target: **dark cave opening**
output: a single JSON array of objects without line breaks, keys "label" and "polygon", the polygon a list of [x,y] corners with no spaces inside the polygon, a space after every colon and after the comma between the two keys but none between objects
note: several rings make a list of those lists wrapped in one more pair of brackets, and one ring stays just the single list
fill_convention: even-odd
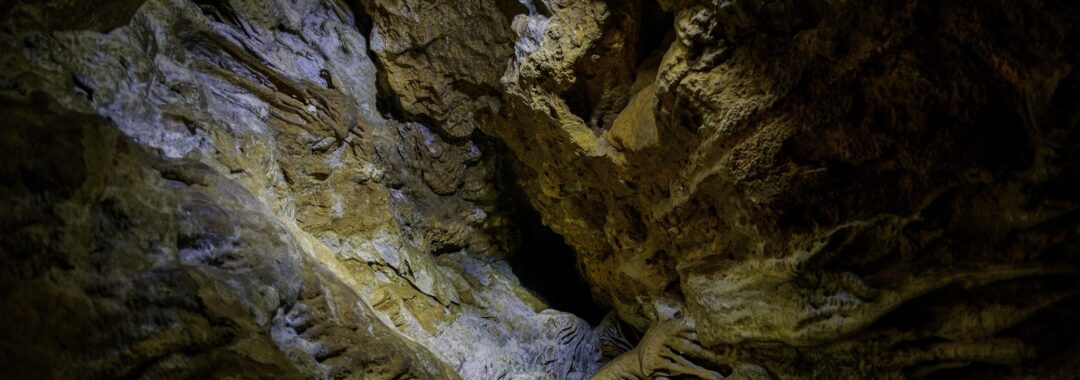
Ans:
[{"label": "dark cave opening", "polygon": [[515,222],[521,232],[520,247],[508,260],[515,274],[523,285],[549,304],[551,308],[577,315],[594,326],[602,320],[608,310],[597,303],[592,296],[591,290],[578,269],[574,250],[566,244],[562,236],[556,233],[542,223],[539,214],[522,197],[521,202],[515,216]]},{"label": "dark cave opening", "polygon": [[642,65],[650,56],[657,55],[661,56],[667,51],[667,47],[675,40],[674,15],[664,10],[662,6],[656,1],[647,1],[642,4],[641,26],[637,32],[637,44],[635,48],[636,60],[636,66]]}]

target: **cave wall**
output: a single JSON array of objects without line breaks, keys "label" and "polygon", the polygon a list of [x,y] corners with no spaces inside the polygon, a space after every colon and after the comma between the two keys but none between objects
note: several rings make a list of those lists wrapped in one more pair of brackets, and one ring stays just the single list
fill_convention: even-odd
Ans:
[{"label": "cave wall", "polygon": [[26,101],[6,99],[3,111],[8,123],[2,146],[9,156],[4,166],[4,196],[14,204],[3,212],[4,285],[3,371],[12,378],[239,378],[278,376],[286,378],[335,377],[367,378],[376,374],[443,379],[457,375],[425,347],[402,339],[379,320],[355,290],[305,251],[305,244],[250,192],[204,163],[192,160],[166,160],[121,134],[106,118],[67,110],[39,93]]},{"label": "cave wall", "polygon": [[[217,374],[287,373],[297,377],[630,378],[670,377],[735,378],[1066,378],[1079,373],[1076,357],[1078,165],[1077,6],[1063,0],[904,1],[610,0],[115,1],[96,8],[71,0],[0,5],[0,96],[13,127],[5,130],[4,197],[16,205],[3,216],[4,311],[33,328],[4,330],[5,369],[112,377]],[[518,199],[508,187],[517,185],[546,226],[566,239],[594,298],[615,312],[598,326],[550,307],[518,282],[506,258],[518,250]],[[70,358],[54,371],[24,346]],[[79,314],[70,324],[44,318]]]},{"label": "cave wall", "polygon": [[[641,343],[642,362],[612,366],[637,376],[684,374],[706,377],[735,373],[747,377],[842,378],[943,376],[1064,378],[1075,374],[1075,328],[1046,325],[1075,318],[1077,245],[1077,144],[1076,5],[1055,1],[877,2],[807,1],[660,1],[668,16],[640,2],[551,1],[542,25],[540,45],[507,73],[505,117],[482,127],[506,143],[518,159],[519,181],[547,224],[577,249],[582,267],[598,298],[612,305],[623,320],[642,330],[658,329],[654,342]],[[647,355],[671,356],[672,350],[713,366],[645,360]],[[679,348],[687,333],[709,353]],[[673,17],[671,30],[655,30],[662,17]],[[659,48],[649,51],[656,33],[667,33]]]},{"label": "cave wall", "polygon": [[[442,4],[443,10],[478,15],[446,29],[420,28],[416,17],[430,18],[433,10],[419,3],[306,1],[128,1],[94,7],[85,1],[17,2],[3,7],[1,79],[6,122],[4,178],[3,253],[3,311],[11,320],[2,332],[3,372],[18,377],[127,377],[448,378],[486,379],[515,376],[583,377],[600,367],[599,337],[583,319],[554,309],[520,285],[505,259],[520,243],[512,220],[516,208],[500,197],[507,165],[495,158],[498,145],[476,132],[448,130],[446,122],[483,109],[448,108],[441,117],[432,109],[496,84],[502,70],[485,69],[513,53],[509,18],[485,2]],[[439,43],[475,24],[490,25],[493,50]],[[394,70],[417,62],[452,61],[425,76],[404,77]],[[451,81],[466,89],[448,93],[432,76],[471,67],[484,69]],[[421,101],[399,100],[408,91]],[[399,22],[417,29],[389,28]],[[445,94],[431,99],[420,91]]]}]

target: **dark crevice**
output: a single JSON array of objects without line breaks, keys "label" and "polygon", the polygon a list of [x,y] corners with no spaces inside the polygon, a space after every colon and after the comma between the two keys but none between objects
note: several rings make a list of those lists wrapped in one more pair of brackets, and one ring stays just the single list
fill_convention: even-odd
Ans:
[{"label": "dark crevice", "polygon": [[511,24],[515,16],[521,14],[528,14],[528,8],[518,0],[497,0],[495,5],[506,19],[507,25]]},{"label": "dark crevice", "polygon": [[534,292],[552,308],[574,314],[586,320],[592,325],[598,324],[606,314],[606,310],[596,303],[592,296],[590,288],[580,273],[578,268],[574,250],[566,244],[563,238],[543,224],[537,211],[525,203],[516,214],[516,223],[521,231],[521,247],[508,259],[514,272],[524,286]]},{"label": "dark crevice", "polygon": [[[577,263],[576,254],[572,247],[568,246],[563,237],[544,225],[537,210],[532,207],[522,189],[517,185],[516,178],[508,163],[499,169],[503,189],[499,200],[500,208],[509,212],[520,233],[517,247],[507,260],[523,286],[528,289],[554,309],[574,314],[584,319],[591,325],[595,326],[605,317],[609,309],[597,303],[592,294],[591,288],[583,277]],[[506,147],[499,144],[498,153],[512,161],[513,156]]]},{"label": "dark crevice", "polygon": [[665,41],[669,39],[674,40],[674,15],[666,11],[655,1],[645,1],[643,5],[641,22],[637,37],[636,56],[636,63],[638,67],[647,60],[650,56],[663,51],[671,41]]},{"label": "dark crevice", "polygon": [[87,100],[92,102],[95,92],[92,86],[89,85],[83,80],[76,75],[72,75],[72,79],[77,91],[82,93]]},{"label": "dark crevice", "polygon": [[592,119],[592,113],[596,102],[589,98],[589,90],[587,87],[587,80],[579,80],[574,83],[572,88],[563,95],[567,106],[570,112],[578,117],[588,125]]},{"label": "dark crevice", "polygon": [[368,9],[358,1],[349,2],[349,7],[355,16],[356,26],[365,40],[366,49],[365,53],[370,59],[376,68],[376,108],[384,118],[403,121],[407,120],[398,96],[390,84],[387,75],[387,70],[377,53],[370,48],[370,44],[374,23],[373,19]]}]

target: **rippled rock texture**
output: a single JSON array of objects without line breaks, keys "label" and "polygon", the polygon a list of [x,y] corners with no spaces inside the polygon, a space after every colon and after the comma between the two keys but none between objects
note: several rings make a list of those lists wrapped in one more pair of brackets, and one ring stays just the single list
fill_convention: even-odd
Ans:
[{"label": "rippled rock texture", "polygon": [[[1068,1],[610,0],[161,0],[97,2],[50,0],[0,4],[0,99],[4,121],[0,300],[6,320],[0,330],[0,371],[27,378],[195,377],[556,379],[711,378],[1069,378],[1080,373],[1077,327],[1080,225],[1080,83],[1077,32],[1080,8]],[[543,253],[522,249],[522,209],[530,207],[571,246],[593,297],[614,312],[595,326],[550,304],[520,284],[507,257]]]}]

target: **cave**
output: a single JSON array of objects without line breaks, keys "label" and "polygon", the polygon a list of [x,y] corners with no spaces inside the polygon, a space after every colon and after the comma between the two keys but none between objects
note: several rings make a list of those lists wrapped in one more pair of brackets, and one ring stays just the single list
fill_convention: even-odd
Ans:
[{"label": "cave", "polygon": [[0,346],[0,377],[16,379],[403,379],[522,380],[699,379],[1074,379],[1080,372],[1080,73],[1080,4],[1065,1],[525,0],[13,0],[0,3]]},{"label": "cave", "polygon": [[516,276],[527,289],[534,292],[554,308],[574,314],[593,325],[599,324],[609,311],[593,299],[589,286],[582,276],[576,262],[573,248],[567,245],[562,237],[543,224],[538,213],[526,204],[519,211],[515,223],[521,230],[520,249],[511,255],[508,260]]}]

